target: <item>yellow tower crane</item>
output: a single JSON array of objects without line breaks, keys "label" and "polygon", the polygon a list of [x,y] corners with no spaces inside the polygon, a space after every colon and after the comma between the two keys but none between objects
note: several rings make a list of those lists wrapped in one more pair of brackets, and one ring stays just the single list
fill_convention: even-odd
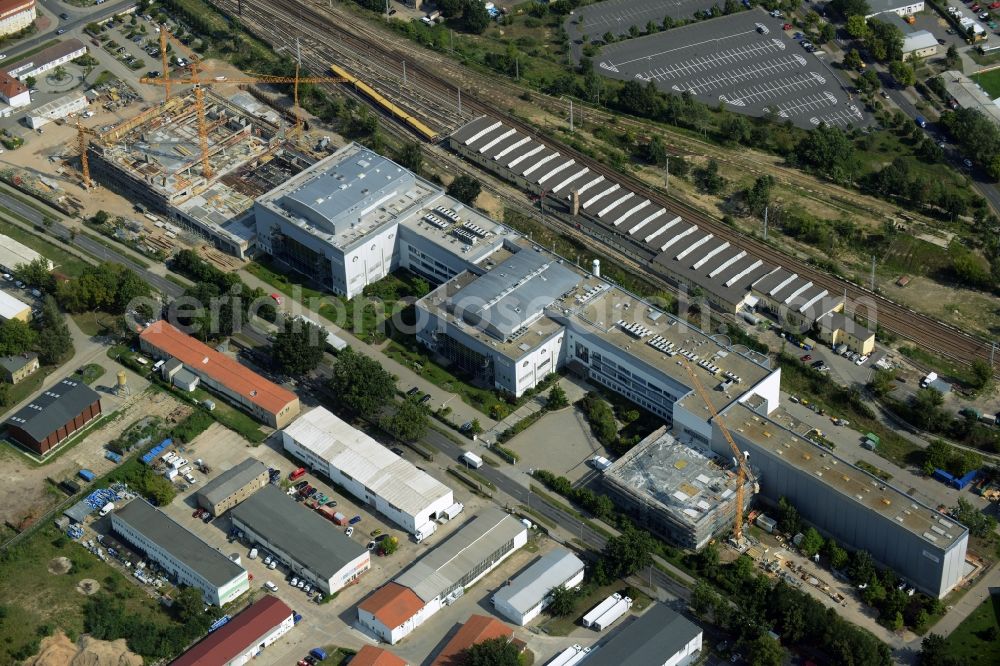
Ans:
[{"label": "yellow tower crane", "polygon": [[87,137],[90,136],[100,138],[100,134],[92,129],[84,127],[78,118],[76,122],[76,126],[78,137],[78,149],[80,153],[83,184],[86,189],[90,189],[92,182],[90,176],[87,150],[88,142]]},{"label": "yellow tower crane", "polygon": [[722,418],[715,408],[706,390],[688,361],[682,358],[681,363],[690,377],[697,393],[708,409],[713,419],[717,423],[732,451],[738,468],[737,479],[736,506],[733,533],[735,542],[738,548],[743,544],[743,536],[742,529],[743,525],[744,489],[747,479],[752,478],[752,474],[747,465],[744,454],[736,444]]}]

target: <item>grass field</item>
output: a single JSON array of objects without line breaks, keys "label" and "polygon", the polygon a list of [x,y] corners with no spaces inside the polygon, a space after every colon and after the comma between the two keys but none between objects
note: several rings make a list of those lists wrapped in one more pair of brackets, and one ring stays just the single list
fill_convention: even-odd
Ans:
[{"label": "grass field", "polygon": [[1000,69],[972,75],[972,79],[977,83],[994,99],[1000,97]]},{"label": "grass field", "polygon": [[1000,663],[1000,612],[1000,594],[995,594],[981,605],[960,624],[946,640],[950,653],[958,663],[977,664]]}]

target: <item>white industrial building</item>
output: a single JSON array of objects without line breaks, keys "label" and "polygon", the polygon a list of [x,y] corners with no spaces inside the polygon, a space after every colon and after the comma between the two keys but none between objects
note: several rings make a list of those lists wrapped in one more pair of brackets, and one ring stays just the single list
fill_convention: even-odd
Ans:
[{"label": "white industrial building", "polygon": [[19,60],[4,67],[5,71],[23,82],[29,77],[37,78],[46,72],[52,70],[56,67],[67,63],[87,53],[87,46],[77,38],[71,38],[59,42],[52,46],[32,54],[30,57]]},{"label": "white industrial building", "polygon": [[198,588],[202,591],[206,602],[218,606],[228,604],[250,589],[247,571],[141,498],[136,498],[111,514],[111,527],[114,532],[161,567],[180,584]]},{"label": "white industrial building", "polygon": [[584,575],[584,564],[576,555],[565,549],[557,548],[537,560],[492,596],[492,603],[498,613],[516,624],[523,626],[529,623],[543,611],[551,601],[551,594],[554,589],[559,587],[571,589],[582,583]]},{"label": "white industrial building", "polygon": [[282,432],[284,450],[314,470],[322,474],[412,534],[417,534],[427,525],[443,515],[455,503],[452,490],[364,433],[354,428],[324,408],[318,407],[297,419]]},{"label": "white industrial building", "polygon": [[333,594],[353,582],[370,568],[370,552],[360,543],[348,537],[328,520],[313,511],[306,510],[275,486],[268,484],[229,511],[233,527],[243,532],[245,539],[265,549],[287,567],[291,573],[305,580],[326,594]]},{"label": "white industrial building", "polygon": [[924,0],[869,0],[868,5],[870,13],[864,17],[867,19],[877,17],[882,14],[891,13],[901,17],[918,13],[924,10],[925,6]]},{"label": "white industrial building", "polygon": [[496,508],[485,509],[442,543],[425,555],[395,579],[378,590],[358,605],[358,619],[360,624],[384,641],[393,644],[403,639],[439,610],[463,595],[465,590],[490,572],[515,551],[527,543],[527,528],[515,518]]},{"label": "white industrial building", "polygon": [[[11,272],[16,271],[18,266],[25,265],[39,259],[44,258],[39,253],[16,240],[4,235],[0,235],[0,266],[4,271]],[[54,267],[52,262],[46,259],[47,266],[51,271]]]},{"label": "white industrial building", "polygon": [[72,114],[81,112],[87,108],[88,102],[86,96],[78,92],[65,95],[31,110],[27,116],[28,126],[32,129],[37,129],[53,121],[65,118]]},{"label": "white industrial building", "polygon": [[614,634],[606,641],[591,648],[585,659],[578,662],[584,666],[684,666],[695,663],[700,657],[703,644],[703,634],[702,629],[662,603],[654,603],[643,615]]},{"label": "white industrial building", "polygon": [[26,322],[30,320],[31,316],[31,307],[26,303],[2,290],[0,290],[0,321],[7,321],[17,319]]}]

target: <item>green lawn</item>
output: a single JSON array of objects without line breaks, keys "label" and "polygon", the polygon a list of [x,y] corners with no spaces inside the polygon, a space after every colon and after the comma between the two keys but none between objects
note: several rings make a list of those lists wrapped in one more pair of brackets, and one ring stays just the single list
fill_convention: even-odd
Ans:
[{"label": "green lawn", "polygon": [[971,78],[978,84],[994,99],[1000,97],[1000,70],[993,70],[972,75]]},{"label": "green lawn", "polygon": [[586,583],[582,587],[583,596],[578,601],[575,612],[567,616],[555,617],[542,621],[539,626],[545,633],[555,636],[567,636],[575,628],[580,625],[581,618],[594,607],[609,596],[617,592],[626,594],[633,599],[632,612],[639,613],[651,604],[651,599],[646,594],[635,588],[626,586],[620,581],[606,586],[599,587]]},{"label": "green lawn", "polygon": [[67,252],[60,247],[16,225],[4,220],[0,220],[0,233],[20,242],[38,252],[53,262],[57,271],[72,277],[79,275],[87,264],[84,260]]},{"label": "green lawn", "polygon": [[108,313],[91,311],[74,314],[70,314],[70,316],[83,333],[89,336],[97,336],[106,333],[108,327],[112,325],[112,321],[117,317]]},{"label": "green lawn", "polygon": [[951,655],[956,659],[957,663],[970,664],[979,664],[1000,663],[1000,641],[997,636],[1000,632],[1000,594],[994,594],[968,616],[953,632],[946,640]]}]

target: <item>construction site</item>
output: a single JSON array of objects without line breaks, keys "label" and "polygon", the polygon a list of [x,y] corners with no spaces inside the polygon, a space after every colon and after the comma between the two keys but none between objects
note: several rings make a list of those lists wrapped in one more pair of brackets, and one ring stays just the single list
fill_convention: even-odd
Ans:
[{"label": "construction site", "polygon": [[602,484],[609,495],[634,515],[640,523],[678,546],[699,549],[706,545],[712,538],[733,528],[738,498],[742,494],[745,511],[752,495],[751,480],[747,478],[743,493],[737,493],[740,476],[722,466],[722,462],[709,452],[704,453],[675,439],[662,427],[647,437],[614,463],[603,475]]},{"label": "construction site", "polygon": [[313,163],[314,159],[295,149],[286,137],[282,120],[275,112],[244,91],[227,98],[206,88],[177,95],[92,138],[86,148],[85,182],[92,176],[101,184],[135,202],[146,204],[152,212],[164,214],[173,222],[207,240],[220,251],[244,259],[253,244],[255,231],[252,216],[253,199],[283,182]]}]

